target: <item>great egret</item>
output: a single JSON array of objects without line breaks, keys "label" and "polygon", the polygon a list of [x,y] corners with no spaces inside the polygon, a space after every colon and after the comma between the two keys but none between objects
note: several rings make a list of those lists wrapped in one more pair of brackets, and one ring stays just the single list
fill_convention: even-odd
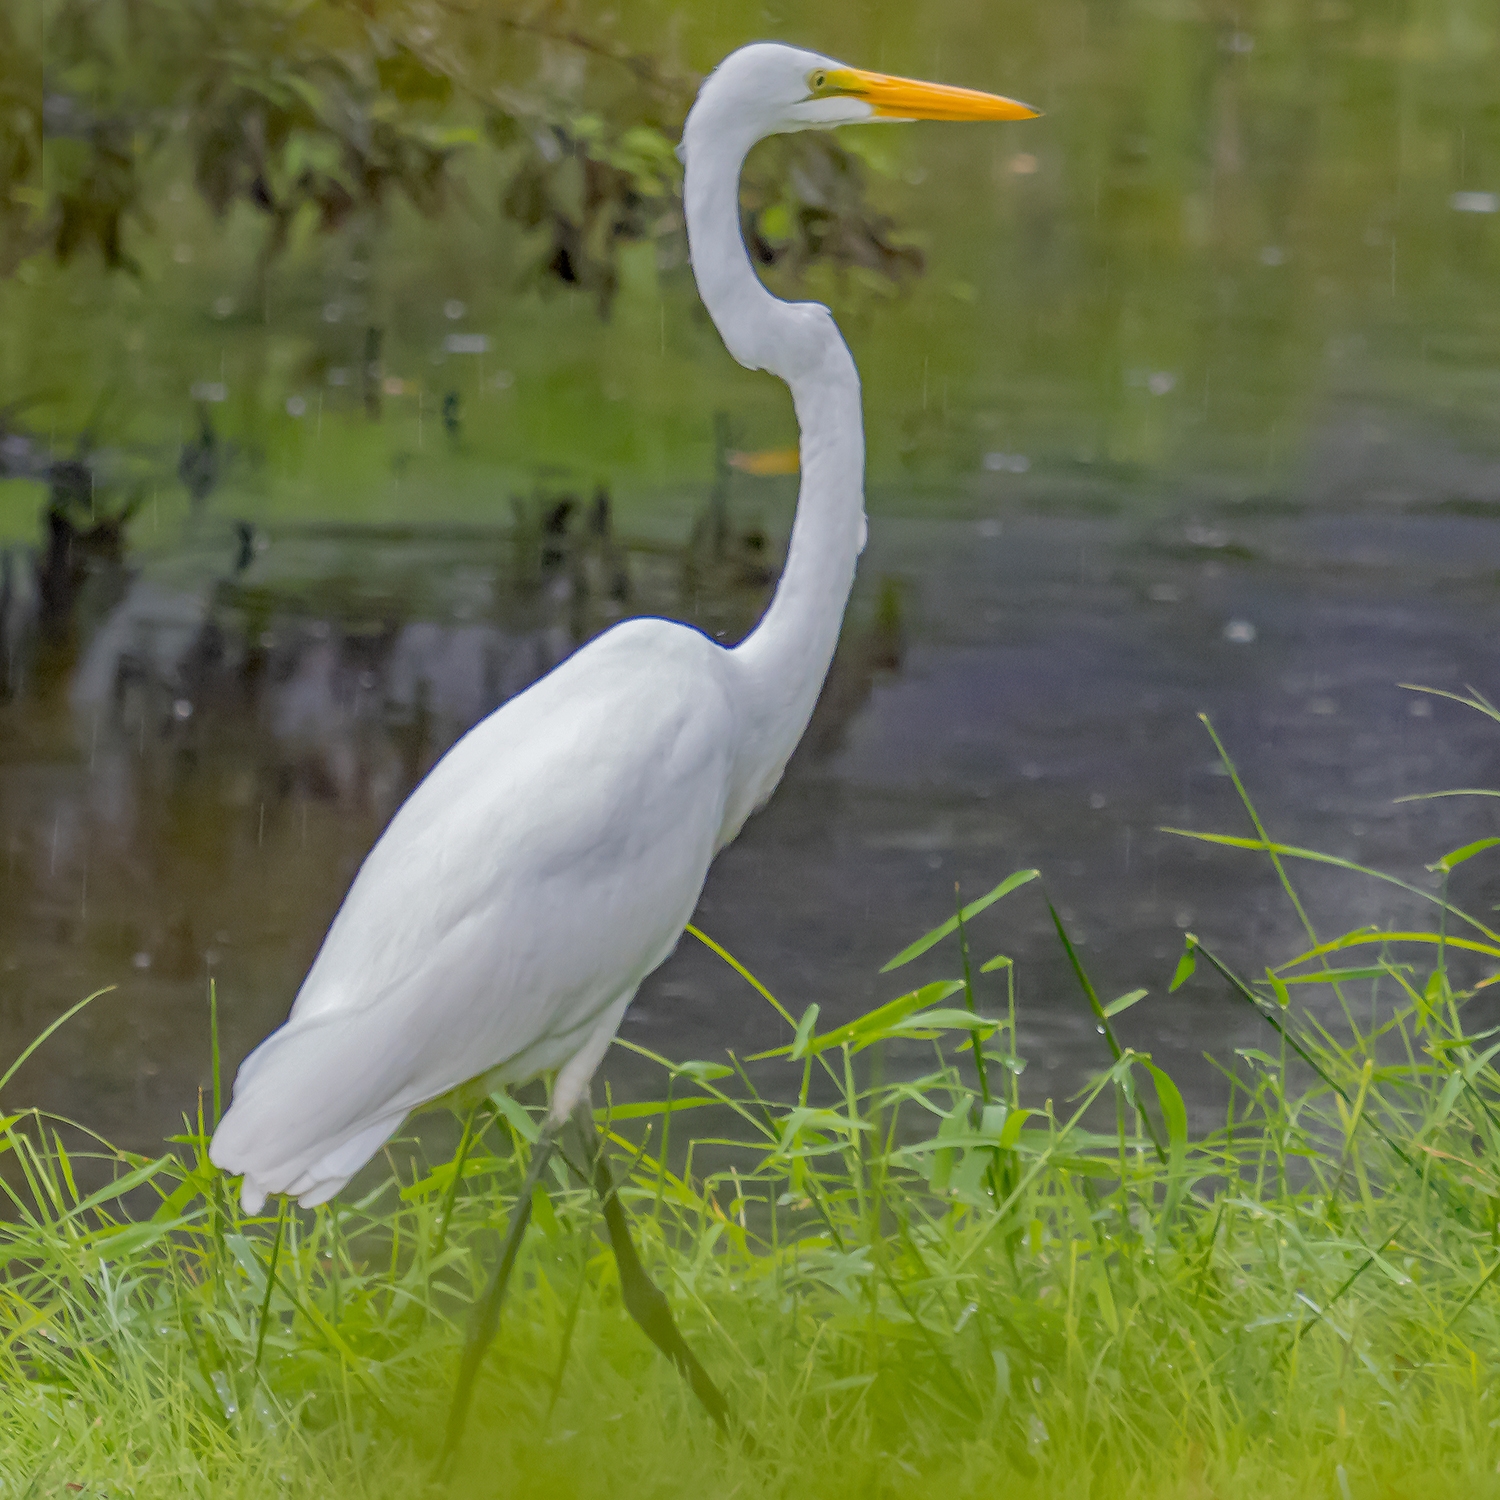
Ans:
[{"label": "great egret", "polygon": [[[275,1192],[314,1206],[334,1196],[416,1107],[477,1078],[487,1090],[555,1072],[549,1118],[512,1213],[496,1276],[474,1316],[450,1421],[449,1450],[457,1440],[479,1358],[492,1335],[538,1177],[561,1127],[573,1116],[592,1147],[589,1083],[641,981],[675,949],[715,856],[771,794],[806,727],[829,666],[865,532],[860,384],[851,355],[825,306],[776,300],[759,282],[742,244],[737,181],[748,149],[770,134],[880,120],[1028,119],[1038,112],[1010,99],[857,70],[811,52],[762,42],[731,53],[704,83],[682,132],[685,213],[696,286],[731,355],[746,368],[768,370],[790,386],[800,429],[801,493],[784,572],[759,628],[732,650],[679,623],[641,618],[616,625],[471,730],[444,757],[398,812],[362,867],[284,1024],[245,1059],[209,1152],[219,1168],[243,1176],[242,1204],[252,1214]],[[680,1368],[721,1426],[726,1405],[673,1326],[664,1299],[640,1267],[601,1152],[593,1161],[628,1310]]]}]

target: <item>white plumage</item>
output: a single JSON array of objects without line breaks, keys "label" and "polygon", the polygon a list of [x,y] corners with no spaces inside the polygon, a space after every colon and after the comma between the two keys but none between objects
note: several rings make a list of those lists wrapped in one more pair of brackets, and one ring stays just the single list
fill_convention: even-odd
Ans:
[{"label": "white plumage", "polygon": [[587,1054],[586,1084],[639,981],[669,954],[692,911],[714,852],[730,833],[723,828],[734,715],[721,679],[727,654],[696,632],[661,621],[638,621],[609,632],[464,735],[404,805],[363,866],[300,992],[289,1022],[246,1060],[236,1081],[235,1101],[214,1140],[214,1160],[243,1174],[246,1210],[257,1211],[267,1192],[291,1193],[307,1205],[330,1198],[416,1106],[490,1070],[495,1084],[518,1082]]},{"label": "white plumage", "polygon": [[616,625],[462,737],[414,792],[364,862],[286,1021],[244,1061],[210,1151],[216,1165],[243,1178],[243,1206],[256,1213],[270,1193],[291,1194],[307,1207],[332,1197],[416,1107],[480,1076],[491,1087],[555,1071],[552,1120],[563,1121],[581,1098],[641,980],[669,955],[689,920],[713,857],[772,791],[806,726],[827,670],[865,531],[859,381],[850,355],[825,307],[777,301],[755,277],[740,239],[737,182],[745,152],[767,133],[886,118],[1022,118],[1034,112],[1004,99],[863,73],[796,49],[759,43],[731,55],[706,82],[684,128],[685,208],[697,286],[730,351],[743,366],[768,369],[790,385],[802,434],[800,499],[785,570],[767,617],[741,646],[727,651],[694,629],[657,619]]}]

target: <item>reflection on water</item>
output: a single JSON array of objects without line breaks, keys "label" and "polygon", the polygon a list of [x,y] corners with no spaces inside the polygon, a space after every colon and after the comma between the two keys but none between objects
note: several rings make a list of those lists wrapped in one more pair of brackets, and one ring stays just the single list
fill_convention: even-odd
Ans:
[{"label": "reflection on water", "polygon": [[[855,272],[792,283],[789,255],[766,271],[779,292],[831,301],[865,375],[872,473],[877,480],[1006,493],[1101,481],[1142,506],[1196,482],[1228,497],[1280,495],[1341,403],[1365,406],[1361,445],[1399,456],[1407,418],[1444,427],[1494,454],[1494,371],[1500,356],[1500,120],[1493,106],[1500,21],[1483,0],[1423,6],[1138,0],[956,0],[944,5],[807,3],[774,17],[722,6],[621,7],[583,0],[578,24],[689,76],[757,32],[773,33],[875,66],[1000,88],[1047,111],[1023,127],[905,127],[843,133],[867,161],[870,199],[924,255],[927,270],[897,297]],[[732,408],[746,447],[791,440],[785,392],[737,370],[700,314],[673,214],[623,256],[608,323],[585,288],[542,299],[525,289],[542,244],[505,214],[495,180],[518,162],[475,147],[451,159],[466,201],[437,220],[352,218],[336,234],[295,236],[271,257],[279,220],[246,209],[220,224],[202,206],[187,151],[166,144],[155,159],[141,226],[130,227],[143,278],[107,277],[86,257],[60,269],[41,257],[0,286],[6,360],[0,408],[20,407],[34,430],[158,446],[176,499],[234,492],[234,514],[384,517],[489,515],[495,465],[512,475],[549,461],[607,475],[636,498],[703,470],[714,409]],[[453,30],[431,50],[466,72],[449,124],[474,127],[458,97],[527,98],[549,120],[637,110],[671,132],[688,100],[621,102],[631,78],[610,53],[475,34],[469,13],[438,9],[423,26]],[[772,221],[830,228],[816,183],[764,180],[779,145],[771,142],[746,206],[758,234]],[[579,161],[538,131],[558,178],[577,174]],[[0,485],[0,536],[20,522]]]},{"label": "reflection on water", "polygon": [[[75,1110],[124,1133],[161,1128],[190,1103],[206,1057],[203,1000],[210,975],[220,984],[228,1053],[236,1057],[281,1018],[360,859],[410,789],[465,730],[624,613],[656,612],[690,620],[729,643],[756,620],[776,575],[775,549],[756,531],[731,523],[720,494],[686,545],[674,548],[617,538],[604,492],[585,505],[564,496],[517,503],[513,529],[311,527],[267,533],[246,527],[216,548],[180,552],[131,569],[117,555],[78,551],[75,609],[64,616],[48,605],[50,554],[6,553],[3,629],[9,700],[0,711],[0,818],[6,857],[0,924],[0,1052],[13,1052],[53,1014],[61,996],[115,983],[121,992],[87,1015],[62,1056],[32,1072],[28,1097]],[[888,589],[869,627],[852,631],[809,741],[827,755],[869,692],[872,674],[899,664],[899,601]]]},{"label": "reflection on water", "polygon": [[[797,1008],[814,999],[835,1016],[895,992],[874,971],[905,940],[947,913],[955,881],[970,894],[1017,866],[1040,864],[1102,987],[1161,986],[1189,925],[1248,963],[1295,942],[1291,915],[1265,871],[1157,832],[1161,825],[1244,827],[1194,714],[1207,709],[1238,755],[1274,831],[1403,872],[1473,835],[1473,806],[1393,803],[1404,792],[1493,781],[1497,746],[1486,720],[1400,691],[1400,680],[1451,688],[1492,679],[1500,545],[1488,522],[1429,510],[1377,519],[1231,516],[1149,525],[1011,510],[971,523],[877,522],[832,677],[782,790],[715,867],[698,917]],[[531,503],[512,533],[324,528],[251,534],[128,569],[113,561],[91,568],[71,626],[49,630],[27,559],[9,563],[10,700],[0,711],[0,1052],[11,1054],[67,1003],[104,983],[118,986],[28,1067],[24,1094],[142,1144],[160,1136],[207,1078],[206,984],[216,979],[231,1062],[281,1019],[361,858],[413,784],[463,730],[625,611],[692,617],[726,641],[744,633],[768,592],[733,543],[714,556],[709,517],[679,549],[616,537],[604,506]],[[644,986],[625,1033],[680,1056],[773,1045],[778,1025],[751,992],[691,944]],[[1092,1063],[1090,1024],[1058,960],[1041,907],[1018,896],[974,935],[1022,961],[1024,1047],[1047,1091],[1065,1092]],[[1201,991],[1133,1009],[1129,1039],[1172,1061],[1200,1103],[1213,1091],[1197,1053],[1254,1040],[1222,999]],[[1315,871],[1306,883],[1329,928],[1395,915],[1390,895]],[[611,1064],[618,1088],[638,1087],[624,1053]]]}]

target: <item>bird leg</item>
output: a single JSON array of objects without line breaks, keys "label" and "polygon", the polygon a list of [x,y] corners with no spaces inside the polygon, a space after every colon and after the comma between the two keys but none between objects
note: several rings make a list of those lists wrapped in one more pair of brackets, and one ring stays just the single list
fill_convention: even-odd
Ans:
[{"label": "bird leg", "polygon": [[666,1297],[651,1280],[640,1261],[630,1234],[628,1223],[602,1144],[595,1133],[591,1101],[586,1093],[575,1110],[574,1119],[582,1135],[619,1272],[622,1298],[627,1311],[655,1346],[675,1364],[721,1432],[728,1429],[728,1403],[683,1338],[673,1319]]},{"label": "bird leg", "polygon": [[548,1123],[532,1147],[530,1162],[507,1227],[499,1261],[483,1297],[476,1305],[471,1316],[449,1413],[441,1461],[445,1465],[452,1460],[462,1437],[473,1388],[484,1354],[495,1336],[510,1276],[531,1215],[533,1194],[555,1147],[557,1127]]}]

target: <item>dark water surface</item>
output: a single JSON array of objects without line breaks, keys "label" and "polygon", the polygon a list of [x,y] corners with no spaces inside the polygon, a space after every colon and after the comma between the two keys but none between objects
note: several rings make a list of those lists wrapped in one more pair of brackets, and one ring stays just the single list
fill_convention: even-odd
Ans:
[{"label": "dark water surface", "polygon": [[[1488,516],[1390,506],[1376,513],[1238,514],[1148,522],[997,509],[979,522],[876,519],[835,669],[809,736],[775,798],[716,864],[695,920],[749,964],[795,1014],[813,1000],[831,1021],[952,969],[947,949],[884,979],[879,964],[952,909],[955,882],[971,898],[1017,867],[1039,865],[1105,997],[1144,984],[1155,993],[1123,1019],[1125,1039],[1166,1061],[1201,1110],[1221,1093],[1201,1052],[1259,1043],[1256,1020],[1204,979],[1164,995],[1186,928],[1247,967],[1282,961],[1300,947],[1295,917],[1263,860],[1162,834],[1161,824],[1250,832],[1197,713],[1211,714],[1275,835],[1428,882],[1422,863],[1492,830],[1491,804],[1468,799],[1396,804],[1405,793],[1494,783],[1500,728],[1467,708],[1401,689],[1404,681],[1450,690],[1492,684],[1500,604],[1500,530]],[[209,1077],[208,978],[216,980],[228,1064],[281,1021],[359,862],[408,790],[458,734],[623,611],[678,613],[731,640],[753,621],[767,593],[754,547],[722,560],[578,532],[567,544],[487,532],[322,528],[222,536],[90,577],[70,629],[27,629],[31,561],[12,555],[5,616],[11,695],[0,711],[0,1057],[11,1057],[60,1010],[97,987],[115,986],[25,1066],[11,1097],[82,1118],[122,1144],[147,1148],[172,1129]],[[1063,1096],[1103,1057],[1032,886],[975,922],[975,948],[1018,959],[1027,1089]],[[761,999],[695,942],[644,984],[622,1035],[679,1059],[776,1045],[783,1029]],[[1410,897],[1335,871],[1297,872],[1323,932],[1413,913]],[[640,1063],[618,1048],[606,1072],[626,1092],[653,1087]],[[1457,894],[1481,912],[1500,894],[1475,860]]]}]

